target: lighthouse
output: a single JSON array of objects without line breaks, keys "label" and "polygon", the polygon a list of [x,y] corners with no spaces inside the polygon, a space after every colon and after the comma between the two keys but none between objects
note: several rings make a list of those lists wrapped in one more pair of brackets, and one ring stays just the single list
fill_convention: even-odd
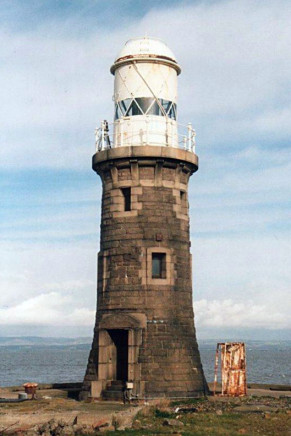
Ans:
[{"label": "lighthouse", "polygon": [[80,398],[93,397],[107,399],[119,399],[127,382],[134,395],[141,399],[195,397],[204,395],[208,390],[203,371],[195,333],[192,294],[192,260],[190,250],[188,188],[190,176],[198,170],[198,158],[195,152],[195,132],[190,124],[183,126],[178,125],[177,78],[182,71],[174,55],[165,43],[157,39],[145,37],[129,40],[116,58],[110,70],[114,77],[114,117],[112,121],[103,121],[96,131],[96,152],[93,157],[93,170],[100,176],[102,183],[102,200],[100,246],[98,257],[97,290],[97,308],[94,336]]}]

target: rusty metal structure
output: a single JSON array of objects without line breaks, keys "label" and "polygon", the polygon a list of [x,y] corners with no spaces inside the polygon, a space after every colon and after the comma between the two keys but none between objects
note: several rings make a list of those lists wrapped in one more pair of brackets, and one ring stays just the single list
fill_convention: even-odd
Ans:
[{"label": "rusty metal structure", "polygon": [[36,383],[27,383],[23,384],[23,385],[26,394],[31,394],[31,398],[32,400],[36,398],[36,391],[38,387],[38,384]]},{"label": "rusty metal structure", "polygon": [[216,348],[215,365],[214,388],[214,395],[216,395],[217,382],[219,358],[220,356],[221,364],[221,396],[246,396],[246,360],[245,343],[233,342],[230,343],[218,343]]}]

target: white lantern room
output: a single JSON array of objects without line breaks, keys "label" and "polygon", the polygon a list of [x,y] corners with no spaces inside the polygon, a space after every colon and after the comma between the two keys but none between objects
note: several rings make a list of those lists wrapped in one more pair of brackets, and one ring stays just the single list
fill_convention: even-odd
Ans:
[{"label": "white lantern room", "polygon": [[96,145],[99,151],[106,148],[125,146],[147,146],[145,145],[185,148],[192,151],[195,144],[195,133],[190,123],[182,136],[178,134],[177,111],[177,76],[182,72],[173,53],[165,43],[155,38],[144,37],[129,40],[124,46],[116,58],[110,70],[114,77],[114,120],[111,126],[106,120],[101,123],[101,128],[96,130]]}]

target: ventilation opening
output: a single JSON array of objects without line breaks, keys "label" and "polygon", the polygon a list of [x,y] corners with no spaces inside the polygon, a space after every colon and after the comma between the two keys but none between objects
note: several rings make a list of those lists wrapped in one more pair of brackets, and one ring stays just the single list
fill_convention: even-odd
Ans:
[{"label": "ventilation opening", "polygon": [[164,253],[152,253],[152,278],[157,279],[155,278],[165,279],[166,277],[166,254]]},{"label": "ventilation opening", "polygon": [[131,188],[127,187],[129,188],[121,188],[121,191],[123,195],[124,199],[124,211],[130,211],[131,209]]}]

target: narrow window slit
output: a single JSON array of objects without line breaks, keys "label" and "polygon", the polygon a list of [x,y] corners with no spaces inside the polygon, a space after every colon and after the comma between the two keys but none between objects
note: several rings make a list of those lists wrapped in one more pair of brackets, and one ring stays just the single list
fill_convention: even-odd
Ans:
[{"label": "narrow window slit", "polygon": [[130,211],[131,209],[131,188],[129,187],[125,188],[121,188],[121,191],[123,195],[124,199],[124,211]]}]

